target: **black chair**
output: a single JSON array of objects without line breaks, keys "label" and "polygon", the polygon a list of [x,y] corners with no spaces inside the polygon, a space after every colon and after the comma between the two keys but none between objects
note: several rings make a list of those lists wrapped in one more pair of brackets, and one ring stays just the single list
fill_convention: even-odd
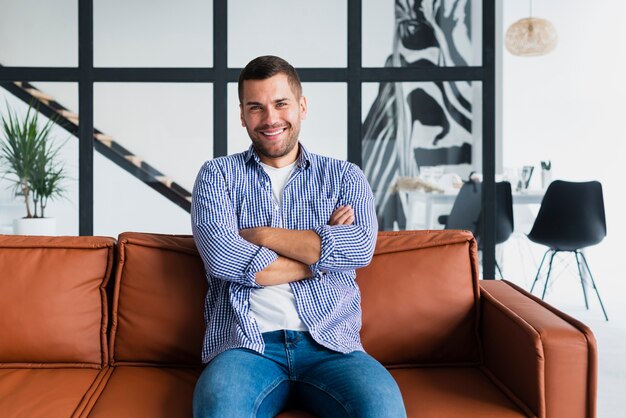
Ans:
[{"label": "black chair", "polygon": [[454,202],[449,215],[443,215],[438,218],[438,222],[444,225],[444,229],[449,229],[468,230],[475,234],[478,228],[481,212],[481,200],[482,184],[478,182],[468,181],[461,188]]},{"label": "black chair", "polygon": [[[482,222],[482,208],[481,201],[482,183],[470,181],[463,185],[454,203],[449,215],[443,215],[438,218],[439,223],[444,225],[444,229],[460,229],[472,231],[477,241],[479,249],[482,249],[481,229],[483,229]],[[509,182],[498,182],[496,185],[496,244],[500,244],[508,240],[512,233],[514,228],[512,198],[511,186]],[[496,267],[502,278],[503,276],[501,269],[496,261]]]},{"label": "black chair", "polygon": [[555,255],[560,252],[570,252],[574,254],[576,260],[586,308],[589,309],[583,267],[586,271],[597,296],[605,318],[608,322],[608,317],[585,256],[581,250],[589,246],[600,243],[607,233],[602,187],[598,181],[582,182],[569,182],[558,180],[551,183],[547,190],[542,201],[539,212],[528,237],[533,242],[547,246],[548,250],[544,254],[530,292],[532,292],[540,276],[541,270],[548,254],[551,254],[542,297],[546,294]]}]

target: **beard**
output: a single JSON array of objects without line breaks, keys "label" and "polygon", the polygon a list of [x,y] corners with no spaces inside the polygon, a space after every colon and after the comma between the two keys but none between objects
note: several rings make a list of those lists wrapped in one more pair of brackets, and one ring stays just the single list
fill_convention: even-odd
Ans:
[{"label": "beard", "polygon": [[[284,125],[277,125],[271,126],[267,125],[257,129],[253,132],[248,131],[249,136],[257,153],[268,158],[279,158],[289,154],[298,143],[299,127],[295,128],[290,124]],[[264,138],[262,133],[259,131],[270,129],[281,128],[279,127],[284,127],[285,131],[280,135],[285,135],[285,137],[279,141],[274,142]]]}]

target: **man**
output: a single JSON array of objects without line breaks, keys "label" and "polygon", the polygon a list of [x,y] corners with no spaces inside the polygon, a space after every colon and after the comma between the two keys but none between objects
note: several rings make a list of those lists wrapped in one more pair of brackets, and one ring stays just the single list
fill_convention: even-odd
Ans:
[{"label": "man", "polygon": [[246,66],[239,77],[240,119],[252,141],[249,151],[208,161],[200,170],[193,192],[192,217],[193,234],[204,263],[209,284],[205,307],[206,332],[203,349],[203,362],[208,363],[197,384],[194,394],[194,417],[273,417],[286,407],[290,398],[320,417],[405,417],[402,398],[396,383],[384,367],[363,351],[359,337],[361,323],[360,294],[355,281],[355,269],[367,265],[372,259],[377,230],[373,195],[363,173],[353,164],[309,153],[298,141],[301,120],[306,118],[307,105],[296,70],[280,57],[265,56],[254,59]]}]

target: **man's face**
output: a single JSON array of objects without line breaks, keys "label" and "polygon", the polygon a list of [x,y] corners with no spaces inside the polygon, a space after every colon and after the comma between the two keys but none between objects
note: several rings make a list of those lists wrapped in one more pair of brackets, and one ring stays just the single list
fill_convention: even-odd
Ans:
[{"label": "man's face", "polygon": [[306,100],[303,96],[298,97],[289,84],[288,77],[284,74],[280,73],[267,79],[261,80],[247,80],[243,82],[242,102],[240,106],[240,114],[242,126],[245,127],[262,162],[271,166],[280,167],[287,165],[296,160],[298,152],[297,146],[301,120],[306,118]]}]

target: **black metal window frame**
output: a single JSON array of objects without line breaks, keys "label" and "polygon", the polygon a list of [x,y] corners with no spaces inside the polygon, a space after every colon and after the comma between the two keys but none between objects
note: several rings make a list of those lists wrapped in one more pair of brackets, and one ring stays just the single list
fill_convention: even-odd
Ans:
[{"label": "black metal window frame", "polygon": [[[93,235],[93,174],[94,129],[93,124],[93,87],[95,82],[128,82],[209,83],[213,84],[214,156],[226,155],[227,149],[227,85],[231,82],[236,82],[241,68],[228,68],[227,57],[227,33],[228,9],[227,0],[213,0],[213,68],[95,68],[93,64],[94,51],[93,34],[93,0],[78,0],[78,67],[0,67],[0,82],[29,81],[77,82],[79,87],[80,138],[79,143],[79,235]],[[367,68],[362,66],[362,0],[347,0],[347,68],[297,68],[303,82],[335,82],[347,84],[347,104],[348,160],[361,165],[362,117],[361,104],[363,83],[387,81],[480,81],[482,85],[482,118],[483,132],[482,153],[484,226],[483,237],[483,277],[492,280],[495,276],[495,140],[495,0],[482,0],[482,65],[466,67],[414,68]]]}]

